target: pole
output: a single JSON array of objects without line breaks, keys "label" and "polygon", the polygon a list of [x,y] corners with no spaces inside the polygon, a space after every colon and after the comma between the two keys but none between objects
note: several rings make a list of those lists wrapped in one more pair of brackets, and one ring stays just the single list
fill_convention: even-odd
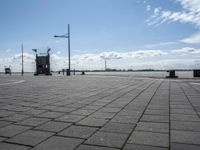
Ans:
[{"label": "pole", "polygon": [[107,68],[107,59],[105,59],[105,72]]},{"label": "pole", "polygon": [[23,62],[24,64],[23,55],[23,44],[21,45],[22,57],[22,69],[21,73],[22,77],[24,73],[24,66]]},{"label": "pole", "polygon": [[70,24],[68,24],[68,62],[69,68],[68,66],[69,72],[69,77],[71,73],[71,66],[70,53]]}]

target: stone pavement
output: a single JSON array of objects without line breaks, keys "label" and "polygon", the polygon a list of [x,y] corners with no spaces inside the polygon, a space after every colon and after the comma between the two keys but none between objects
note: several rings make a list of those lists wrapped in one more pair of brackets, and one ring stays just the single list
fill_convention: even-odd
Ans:
[{"label": "stone pavement", "polygon": [[45,76],[38,77],[26,76],[22,78],[18,76],[6,76],[0,75],[0,150],[135,150],[165,150],[169,149],[174,150],[200,150],[200,85],[196,84],[190,84],[190,81],[176,80],[125,77],[85,76],[59,77],[43,77]]}]

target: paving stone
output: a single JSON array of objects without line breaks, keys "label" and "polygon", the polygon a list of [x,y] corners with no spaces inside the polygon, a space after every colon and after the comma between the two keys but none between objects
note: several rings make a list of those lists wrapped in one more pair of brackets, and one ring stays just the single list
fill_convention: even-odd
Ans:
[{"label": "paving stone", "polygon": [[85,116],[75,115],[67,114],[69,115],[65,115],[60,117],[56,119],[57,121],[70,122],[74,123],[77,122],[82,119],[86,117]]},{"label": "paving stone", "polygon": [[159,109],[161,110],[157,109],[147,109],[144,114],[153,115],[167,115],[168,117],[169,113],[169,110],[165,110]]},{"label": "paving stone", "polygon": [[102,106],[92,105],[88,105],[84,107],[83,108],[83,109],[90,110],[98,110],[98,109],[102,108]]},{"label": "paving stone", "polygon": [[170,118],[171,120],[182,121],[187,121],[200,122],[200,120],[197,115],[189,115],[175,114],[171,114]]},{"label": "paving stone", "polygon": [[143,111],[139,111],[129,110],[123,110],[121,111],[116,115],[121,116],[128,116],[134,118],[140,118],[141,114],[142,116]]},{"label": "paving stone", "polygon": [[113,108],[109,107],[105,107],[97,111],[100,112],[112,113],[116,113],[120,111],[122,109],[118,108]]},{"label": "paving stone", "polygon": [[171,129],[174,130],[182,130],[195,131],[199,131],[200,133],[200,122],[191,122],[177,121],[171,121]]},{"label": "paving stone", "polygon": [[14,121],[15,122],[23,120],[30,117],[29,115],[15,114],[10,116],[9,116],[5,118],[4,119],[8,121]]},{"label": "paving stone", "polygon": [[31,128],[30,127],[17,125],[12,124],[1,128],[0,129],[0,136],[9,137],[11,137],[27,130]]},{"label": "paving stone", "polygon": [[78,139],[65,137],[54,136],[45,141],[41,143],[32,149],[33,150],[73,150],[84,141],[82,139]]},{"label": "paving stone", "polygon": [[48,110],[43,110],[35,109],[31,109],[22,113],[32,115],[38,115],[47,111]]},{"label": "paving stone", "polygon": [[142,116],[141,121],[146,122],[153,122],[168,123],[169,121],[169,116],[154,115],[143,115],[143,118]]},{"label": "paving stone", "polygon": [[120,150],[115,148],[104,147],[100,146],[102,147],[98,146],[86,145],[81,145],[75,150]]},{"label": "paving stone", "polygon": [[50,111],[43,113],[39,115],[37,115],[37,117],[48,118],[56,118],[61,116],[65,114],[63,113],[55,112],[51,112]]},{"label": "paving stone", "polygon": [[96,112],[94,113],[88,117],[99,118],[106,119],[110,119],[114,117],[115,114],[113,113],[104,113]]},{"label": "paving stone", "polygon": [[0,142],[6,140],[8,138],[0,137]]},{"label": "paving stone", "polygon": [[55,133],[59,132],[64,129],[70,126],[72,124],[70,123],[62,122],[50,121],[46,123],[36,127],[35,129],[38,130],[46,131],[53,132],[57,132]]},{"label": "paving stone", "polygon": [[16,124],[22,125],[33,126],[37,126],[46,122],[50,121],[50,119],[44,118],[36,118],[32,117],[27,119],[26,119],[22,121],[17,122]]},{"label": "paving stone", "polygon": [[10,115],[15,114],[15,112],[3,110],[0,110],[0,117],[6,117]]},{"label": "paving stone", "polygon": [[152,146],[142,145],[130,144],[126,144],[124,148],[122,149],[125,150],[168,150],[168,148],[164,148]]},{"label": "paving stone", "polygon": [[74,126],[74,125],[66,129],[59,133],[57,134],[59,135],[71,137],[82,138],[87,138],[95,132],[98,128],[89,127],[83,126]]},{"label": "paving stone", "polygon": [[147,145],[156,146],[165,147],[169,147],[169,135],[164,133],[158,133],[148,132],[134,131],[132,135],[130,137],[128,141],[128,143],[135,144]]},{"label": "paving stone", "polygon": [[139,122],[137,125],[136,129],[134,130],[139,131],[145,131],[154,132],[169,133],[169,124],[167,123],[161,123],[147,122]]},{"label": "paving stone", "polygon": [[6,121],[2,121],[4,120],[0,121],[0,128],[10,124],[13,122]]},{"label": "paving stone", "polygon": [[94,112],[96,111],[94,110],[88,110],[84,109],[81,109],[74,111],[69,114],[82,115],[87,116],[93,113]]},{"label": "paving stone", "polygon": [[120,123],[110,122],[108,123],[103,127],[100,129],[100,131],[105,132],[109,132],[122,133],[127,134],[131,133],[131,131],[135,128],[136,124],[126,124]]},{"label": "paving stone", "polygon": [[24,132],[18,135],[7,140],[7,142],[16,143],[25,145],[34,146],[48,138],[54,134],[49,132],[45,132],[39,131],[30,130],[25,132]]},{"label": "paving stone", "polygon": [[62,112],[66,113],[71,112],[77,109],[78,108],[74,108],[64,107],[59,107],[51,111]]},{"label": "paving stone", "polygon": [[200,145],[193,145],[185,144],[175,143],[171,143],[171,150],[200,150]]},{"label": "paving stone", "polygon": [[175,114],[183,114],[190,115],[194,115],[197,113],[192,109],[172,109],[171,108],[170,113]]},{"label": "paving stone", "polygon": [[51,111],[49,110],[56,110],[54,109],[58,108],[58,106],[47,105],[45,106],[39,107],[38,109],[47,110]]},{"label": "paving stone", "polygon": [[107,123],[105,122],[109,121],[105,119],[95,118],[88,117],[82,120],[75,124],[81,125],[90,126],[97,127],[101,127],[105,124]]},{"label": "paving stone", "polygon": [[122,148],[122,147],[126,140],[128,136],[126,134],[114,133],[98,132],[96,133],[92,136],[85,142],[86,144],[97,145],[112,147],[117,148]]},{"label": "paving stone", "polygon": [[134,118],[130,116],[115,116],[111,121],[111,122],[124,123],[134,124],[137,123],[139,118]]},{"label": "paving stone", "polygon": [[171,133],[171,142],[178,143],[191,144],[195,144],[200,145],[200,132],[183,131],[177,130],[172,130]]},{"label": "paving stone", "polygon": [[30,149],[30,147],[18,145],[9,143],[6,143],[0,142],[0,150],[26,150]]}]

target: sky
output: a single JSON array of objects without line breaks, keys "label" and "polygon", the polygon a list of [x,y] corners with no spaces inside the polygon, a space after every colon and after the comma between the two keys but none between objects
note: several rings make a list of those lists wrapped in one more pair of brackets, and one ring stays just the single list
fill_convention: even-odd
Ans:
[{"label": "sky", "polygon": [[72,69],[104,69],[104,61],[107,60],[107,67],[114,69],[193,69],[200,68],[200,0],[83,0],[22,0],[18,1],[8,0],[0,0],[0,71],[4,71],[4,67],[10,66],[13,71],[21,71],[21,43],[24,47],[24,59],[25,71],[34,71],[35,67],[35,54],[31,49],[38,49],[38,53],[46,53],[47,47],[51,47],[51,69],[55,71],[63,68],[67,68],[68,59],[67,39],[59,38],[54,38],[54,35],[61,35],[67,33],[67,25],[70,24],[71,40],[71,55]]}]

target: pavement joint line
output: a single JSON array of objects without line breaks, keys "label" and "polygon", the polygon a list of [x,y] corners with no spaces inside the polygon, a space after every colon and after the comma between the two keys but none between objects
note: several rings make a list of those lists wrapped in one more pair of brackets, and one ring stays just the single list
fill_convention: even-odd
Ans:
[{"label": "pavement joint line", "polygon": [[172,82],[168,81],[169,85],[169,95],[168,100],[169,98],[169,150],[171,150],[171,83]]}]

